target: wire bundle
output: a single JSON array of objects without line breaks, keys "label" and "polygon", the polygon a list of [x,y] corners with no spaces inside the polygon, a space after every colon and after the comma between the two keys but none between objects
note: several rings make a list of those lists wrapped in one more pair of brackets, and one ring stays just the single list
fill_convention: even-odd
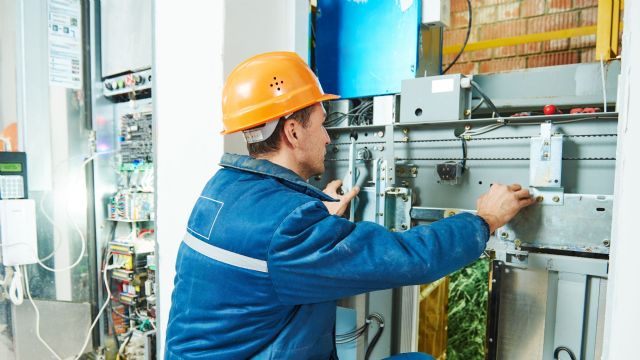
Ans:
[{"label": "wire bundle", "polygon": [[359,104],[347,112],[346,113],[337,111],[329,113],[325,122],[325,127],[333,127],[339,125],[345,118],[351,120],[349,125],[367,125],[373,116],[373,100],[369,100],[367,101],[363,101]]}]

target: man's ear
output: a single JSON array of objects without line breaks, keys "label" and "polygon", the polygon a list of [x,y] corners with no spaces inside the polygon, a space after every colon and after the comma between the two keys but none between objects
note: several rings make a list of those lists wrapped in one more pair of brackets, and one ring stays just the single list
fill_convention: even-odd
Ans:
[{"label": "man's ear", "polygon": [[284,139],[290,146],[294,148],[298,147],[299,143],[299,133],[298,135],[299,127],[299,123],[293,119],[289,119],[284,122],[283,131]]}]

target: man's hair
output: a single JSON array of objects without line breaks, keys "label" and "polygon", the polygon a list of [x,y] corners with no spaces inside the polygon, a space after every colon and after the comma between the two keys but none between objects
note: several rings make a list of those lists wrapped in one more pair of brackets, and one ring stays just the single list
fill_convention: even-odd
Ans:
[{"label": "man's hair", "polygon": [[280,147],[281,138],[281,134],[283,131],[285,121],[289,119],[293,119],[299,122],[305,128],[309,125],[309,121],[314,105],[311,105],[295,112],[287,119],[283,117],[280,118],[276,127],[270,137],[263,141],[255,143],[248,143],[247,148],[250,156],[255,157],[277,151]]}]

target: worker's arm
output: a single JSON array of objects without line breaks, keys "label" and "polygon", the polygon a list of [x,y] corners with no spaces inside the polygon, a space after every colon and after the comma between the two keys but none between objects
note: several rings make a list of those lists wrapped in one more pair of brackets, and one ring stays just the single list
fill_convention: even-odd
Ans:
[{"label": "worker's arm", "polygon": [[391,232],[377,224],[369,222],[354,223],[329,213],[324,204],[318,201],[309,202],[297,208],[286,217],[273,236],[268,257],[268,270],[277,294],[283,303],[292,304],[310,303],[331,300],[370,291],[431,282],[462,267],[478,258],[484,249],[490,233],[514,216],[519,209],[532,203],[530,197],[518,187],[499,185],[478,201],[478,212],[482,217],[470,214],[461,214],[441,220],[427,226],[419,226],[401,233]]},{"label": "worker's arm", "polygon": [[369,222],[353,223],[340,217],[329,214],[321,202],[310,202],[298,208],[287,217],[274,235],[269,252],[268,267],[276,292],[283,303],[295,304],[327,301],[370,291],[430,282],[460,268],[478,258],[484,249],[489,236],[489,228],[480,217],[468,213],[447,218],[427,226],[419,226],[402,233],[394,233],[377,224]]}]

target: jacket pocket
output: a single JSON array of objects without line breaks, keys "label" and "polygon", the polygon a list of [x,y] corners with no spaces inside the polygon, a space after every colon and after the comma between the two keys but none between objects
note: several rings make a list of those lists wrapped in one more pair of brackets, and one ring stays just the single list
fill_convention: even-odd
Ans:
[{"label": "jacket pocket", "polygon": [[200,196],[197,201],[191,214],[188,224],[188,229],[194,233],[202,237],[209,241],[213,227],[224,204],[223,202],[203,196]]}]

